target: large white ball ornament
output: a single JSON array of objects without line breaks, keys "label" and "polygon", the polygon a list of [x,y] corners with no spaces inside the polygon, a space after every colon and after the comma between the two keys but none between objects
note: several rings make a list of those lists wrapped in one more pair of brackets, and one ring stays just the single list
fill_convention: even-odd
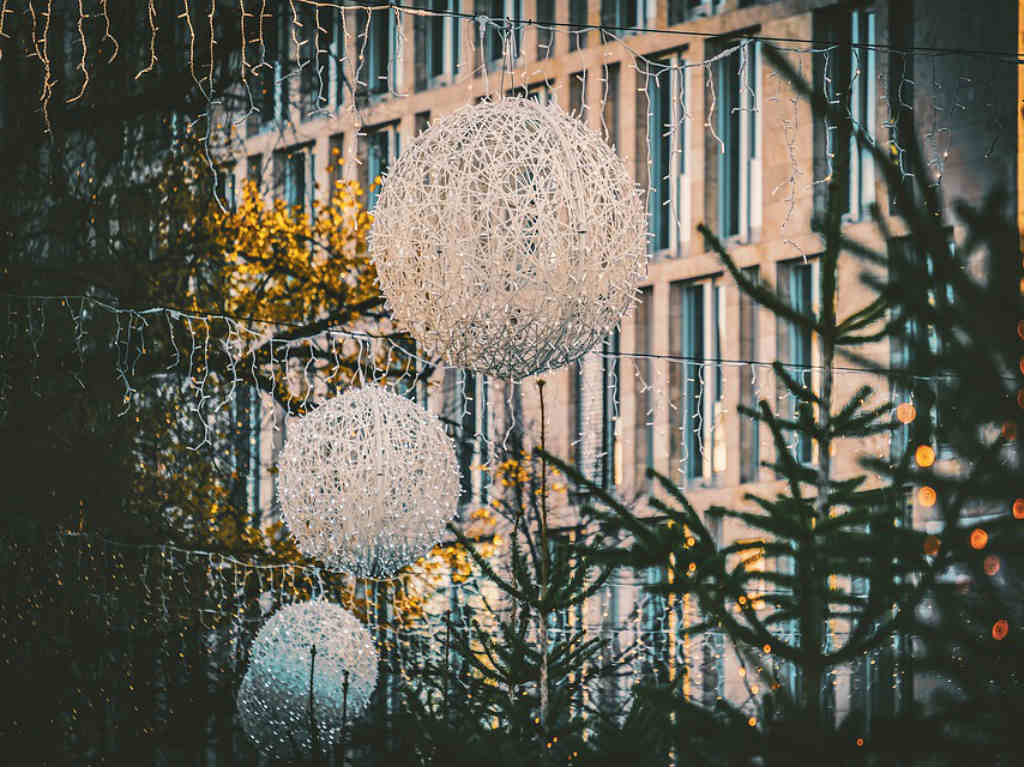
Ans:
[{"label": "large white ball ornament", "polygon": [[430,551],[443,535],[447,523],[455,516],[460,491],[459,474],[454,446],[438,419],[410,400],[375,385],[350,389],[289,424],[287,436],[278,464],[278,489],[283,518],[303,554],[320,559],[328,567],[371,578],[386,578]]},{"label": "large white ball ornament", "polygon": [[[242,728],[261,752],[281,758],[296,758],[311,755],[314,746],[313,725],[315,721],[318,743],[322,748],[338,742],[345,723],[363,712],[377,684],[378,654],[368,630],[348,611],[323,599],[285,606],[274,614],[259,631],[251,648],[249,666],[239,690],[237,704]],[[312,679],[312,719],[310,713],[311,675]]]},{"label": "large white ball ornament", "polygon": [[379,283],[396,321],[409,330],[429,355],[442,357],[450,364],[514,381],[568,363],[588,352],[615,327],[632,304],[646,272],[646,211],[639,191],[622,161],[600,135],[553,104],[543,105],[531,99],[509,98],[467,106],[436,121],[398,159],[383,183],[370,232],[370,252],[376,264]]}]

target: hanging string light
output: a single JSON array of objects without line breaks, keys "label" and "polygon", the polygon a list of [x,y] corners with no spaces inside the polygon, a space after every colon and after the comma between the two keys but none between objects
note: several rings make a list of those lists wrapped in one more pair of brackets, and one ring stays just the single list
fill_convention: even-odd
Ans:
[{"label": "hanging string light", "polygon": [[289,425],[289,433],[279,460],[278,488],[283,517],[304,555],[320,559],[329,567],[372,578],[386,578],[428,553],[441,537],[448,521],[455,516],[459,494],[459,475],[453,444],[436,418],[410,400],[374,385],[349,390]]},{"label": "hanging string light", "polygon": [[639,283],[646,275],[646,213],[637,187],[619,158],[600,135],[555,105],[543,105],[531,99],[509,98],[466,106],[432,124],[398,160],[383,184],[370,234],[370,252],[377,265],[379,282],[396,318],[431,355],[443,357],[449,363],[504,379],[516,380],[570,363],[589,351],[615,327],[633,303]]},{"label": "hanging string light", "polygon": [[377,683],[378,654],[370,634],[357,618],[342,608],[323,599],[285,606],[270,618],[257,635],[251,649],[249,666],[238,692],[238,712],[243,729],[260,751],[277,758],[297,758],[314,755],[317,749],[339,742],[348,718],[358,716],[366,707]]}]

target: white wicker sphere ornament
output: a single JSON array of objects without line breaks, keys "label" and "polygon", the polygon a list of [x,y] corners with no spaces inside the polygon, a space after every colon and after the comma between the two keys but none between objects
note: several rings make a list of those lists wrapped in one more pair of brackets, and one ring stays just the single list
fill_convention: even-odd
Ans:
[{"label": "white wicker sphere ornament", "polygon": [[[251,648],[249,666],[238,692],[237,703],[241,726],[259,750],[280,758],[293,758],[310,755],[313,748],[313,733],[310,715],[310,678],[312,669],[313,712],[319,743],[323,748],[338,741],[347,717],[350,721],[364,711],[377,684],[378,654],[369,632],[354,615],[337,605],[320,599],[282,607],[260,629]],[[345,671],[348,675],[347,695],[345,684]],[[315,646],[315,660],[310,649]]]},{"label": "white wicker sphere ornament", "polygon": [[374,384],[344,392],[288,425],[288,435],[278,462],[278,489],[283,517],[303,554],[322,560],[326,566],[364,577],[387,578],[425,554],[441,539],[447,523],[455,516],[460,491],[459,472],[453,444],[438,419],[408,399]]},{"label": "white wicker sphere ornament", "polygon": [[397,160],[382,184],[370,232],[370,252],[376,264],[379,284],[396,321],[407,328],[428,354],[444,358],[448,363],[512,381],[568,364],[589,351],[615,327],[631,306],[646,271],[646,212],[640,193],[621,160],[600,135],[556,106],[521,97],[466,106],[435,121]]}]

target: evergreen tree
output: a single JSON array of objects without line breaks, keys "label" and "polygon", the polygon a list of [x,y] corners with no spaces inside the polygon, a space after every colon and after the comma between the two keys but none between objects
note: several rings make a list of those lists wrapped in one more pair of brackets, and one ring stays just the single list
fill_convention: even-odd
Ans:
[{"label": "evergreen tree", "polygon": [[[679,756],[716,763],[759,757],[767,763],[944,760],[986,757],[1001,764],[1021,754],[1008,738],[1024,704],[1020,684],[1020,520],[1024,515],[1020,450],[1013,451],[1022,416],[1020,339],[1024,339],[1018,248],[1003,196],[994,195],[978,210],[961,203],[956,209],[969,234],[957,253],[952,254],[942,200],[917,147],[905,147],[911,184],[844,108],[813,92],[780,54],[768,48],[766,58],[838,131],[838,156],[821,219],[820,306],[804,311],[745,276],[710,229],[698,227],[742,291],[779,318],[815,338],[820,368],[816,377],[776,362],[773,372],[794,407],[739,408],[769,430],[775,446],[775,460],[764,464],[786,483],[774,498],[748,493],[753,510],[712,507],[699,512],[672,481],[658,474],[649,514],[639,515],[555,458],[550,459],[597,500],[584,515],[627,537],[628,545],[591,553],[598,562],[665,566],[670,576],[651,591],[695,598],[703,621],[688,632],[722,631],[758,682],[746,706],[725,703],[711,711],[680,695],[680,682],[646,694],[674,716],[663,742],[675,744]],[[879,254],[843,234],[841,209],[850,137],[872,154],[910,236],[894,239],[876,206],[871,214],[888,247]],[[868,674],[874,665],[900,680],[900,692],[871,714],[855,708],[843,722],[835,722],[831,676],[843,666]],[[834,446],[890,433],[896,453],[889,458],[864,457],[862,475],[838,476],[833,463]],[[902,402],[881,402],[867,385],[843,401],[836,395],[836,369],[840,355],[889,382]],[[839,271],[858,267],[875,298],[841,313],[837,292]],[[923,506],[938,505],[928,533],[914,528],[906,508],[906,489],[914,487]],[[715,540],[711,520],[736,519],[762,540]],[[916,704],[914,682],[929,678],[939,686],[939,703],[926,708]],[[891,342],[901,365],[892,370],[872,359],[870,344]],[[940,444],[957,457],[952,463],[934,460]],[[883,487],[868,486],[867,471],[886,478]],[[979,269],[964,268],[976,253],[985,258]]]}]

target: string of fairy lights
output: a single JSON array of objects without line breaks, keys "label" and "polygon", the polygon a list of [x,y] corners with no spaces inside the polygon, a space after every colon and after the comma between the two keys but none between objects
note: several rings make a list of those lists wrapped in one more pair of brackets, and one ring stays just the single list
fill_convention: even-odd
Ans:
[{"label": "string of fairy lights", "polygon": [[[214,448],[231,437],[238,392],[253,385],[273,393],[255,430],[282,431],[287,421],[280,403],[293,415],[306,413],[345,386],[384,383],[445,415],[473,445],[467,464],[486,464],[509,449],[514,430],[534,427],[516,406],[522,389],[468,377],[463,370],[423,356],[397,335],[337,328],[279,339],[275,332],[302,326],[278,321],[164,307],[124,308],[92,296],[8,296],[0,348],[43,397],[41,351],[57,337],[68,338],[81,365],[70,374],[85,391],[92,385],[84,362],[100,348],[113,353],[112,374],[122,391],[121,416],[145,404],[147,376],[171,374],[182,384],[177,415],[194,419],[191,449]],[[638,91],[647,94],[647,122],[653,119],[651,96],[670,82],[674,120],[664,126],[670,168],[685,161],[691,126],[698,126],[724,152],[716,111],[720,62],[737,58],[740,101],[730,109],[754,124],[770,112],[777,118],[777,137],[792,169],[771,192],[786,204],[780,220],[781,241],[805,257],[814,253],[814,238],[791,233],[801,196],[831,179],[835,146],[827,125],[823,174],[807,173],[800,138],[801,104],[775,72],[756,80],[758,45],[772,42],[797,58],[805,75],[820,61],[826,74],[847,50],[856,51],[851,84],[868,79],[876,52],[902,60],[902,73],[875,71],[874,83],[889,114],[877,122],[893,135],[901,112],[917,106],[903,101],[904,86],[914,86],[906,61],[957,56],[973,61],[969,74],[957,73],[954,86],[934,88],[930,115],[921,115],[928,162],[940,184],[956,129],[956,114],[995,102],[998,79],[977,72],[1024,63],[1015,53],[742,34],[703,60],[661,57],[634,46],[632,35],[647,32],[697,38],[715,36],[701,31],[546,22],[418,8],[397,3],[357,6],[299,0],[290,4],[290,39],[296,50],[310,53],[276,81],[288,83],[313,66],[321,103],[325,85],[319,57],[326,56],[357,85],[366,85],[365,58],[325,47],[321,13],[338,13],[343,37],[370,40],[370,25],[394,18],[398,52],[409,47],[403,16],[447,18],[475,30],[473,65],[464,67],[452,83],[466,88],[466,100],[501,94],[511,86],[556,88],[555,78],[522,62],[520,34],[527,28],[557,34],[592,33],[615,45],[638,76]],[[356,578],[311,565],[291,562],[258,564],[220,553],[165,544],[125,544],[68,531],[58,544],[78,568],[96,606],[116,616],[117,577],[139,577],[155,618],[167,624],[183,613],[195,616],[205,627],[228,625],[237,646],[278,606],[305,598],[327,596],[378,629],[392,670],[411,679],[424,654],[437,663],[442,647],[428,641],[453,621],[467,631],[472,619],[451,606],[479,599],[480,580],[469,576],[462,584],[431,576],[429,558],[393,583]],[[781,398],[770,369],[774,364],[811,377],[823,369],[814,363],[733,358],[717,351],[699,356],[622,350],[608,342],[577,365],[579,384],[560,387],[552,405],[576,419],[563,433],[565,447],[589,473],[602,467],[615,485],[626,481],[620,438],[626,426],[651,432],[657,440],[679,436],[668,466],[684,482],[726,471],[724,423],[731,415],[724,392],[744,378],[750,401]],[[718,634],[688,637],[682,629],[697,622],[692,602],[660,600],[634,583],[614,582],[613,587],[633,586],[632,600],[622,615],[606,605],[598,623],[589,617],[546,628],[551,637],[580,629],[615,636],[623,661],[639,674],[652,657],[667,653],[688,669],[687,694],[721,694],[722,683],[690,660],[703,654],[718,662],[726,650]],[[248,108],[223,114],[223,94],[214,93],[216,2],[210,2],[203,31],[188,0],[184,1],[189,74],[208,104],[206,141],[213,173],[244,141],[209,146],[217,117],[240,129],[260,109],[250,80],[275,64],[267,59],[264,9],[253,0],[239,2],[241,64],[238,73]],[[40,106],[48,130],[55,77],[51,44],[52,0],[41,10],[27,1],[34,55],[42,69]],[[113,61],[120,50],[106,0],[99,0],[95,17],[79,0],[73,27],[79,40],[81,85],[66,101],[81,101],[90,84],[86,21],[101,19]],[[837,365],[829,369],[853,384],[870,380],[887,394],[892,375],[938,385],[943,377],[900,370]],[[784,676],[767,645],[756,661],[741,657],[737,669],[751,701],[759,692],[753,678]],[[134,78],[150,75],[157,66],[158,8],[149,0],[145,11],[149,40],[148,57]],[[669,396],[679,381],[686,391],[700,391],[712,405],[687,412]],[[606,79],[595,121],[607,138],[617,131],[606,115],[610,94]],[[350,113],[358,130],[365,127],[370,109],[354,98],[335,111]],[[0,418],[4,418],[15,371],[0,365]],[[912,394],[892,408],[896,421],[907,425],[918,416]],[[479,468],[466,493],[479,505],[488,504],[487,485]],[[886,458],[892,450],[888,435],[861,444],[862,452]],[[501,47],[500,66],[493,72],[482,48],[493,33]],[[689,223],[678,207],[664,200],[665,213],[679,232]],[[931,446],[920,445],[914,454],[918,466],[929,467],[937,459]],[[645,159],[648,196],[660,180],[650,153]],[[927,509],[937,502],[935,489],[917,488],[917,502]],[[391,71],[386,76],[390,98],[408,97]],[[182,592],[180,574],[200,573],[193,592]],[[314,10],[312,40],[299,15],[302,7]],[[900,164],[905,150],[892,135],[885,139]],[[0,40],[12,7],[4,0],[0,10]],[[123,552],[129,549],[144,561],[127,566]],[[1012,505],[1013,516],[1024,519],[1024,498]],[[1008,632],[1005,620],[991,631],[997,640]],[[825,75],[826,96],[835,99],[835,84]],[[356,13],[365,13],[365,29],[354,30]],[[970,545],[984,549],[980,526]],[[239,652],[223,667],[238,670]],[[868,118],[850,113],[857,125]],[[581,101],[580,112],[595,111]]]}]

